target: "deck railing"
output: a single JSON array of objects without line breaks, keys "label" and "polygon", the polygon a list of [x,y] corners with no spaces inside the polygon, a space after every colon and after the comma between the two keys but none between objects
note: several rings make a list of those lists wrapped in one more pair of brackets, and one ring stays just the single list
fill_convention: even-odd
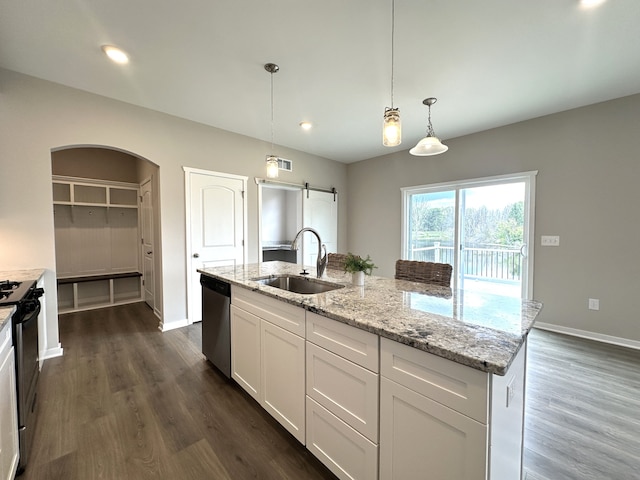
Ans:
[{"label": "deck railing", "polygon": [[[463,248],[461,259],[464,275],[488,279],[511,280],[519,281],[521,277],[522,265],[522,257],[520,249],[496,248]],[[454,246],[441,246],[437,241],[432,247],[414,247],[411,251],[411,260],[427,261],[454,264]]]}]

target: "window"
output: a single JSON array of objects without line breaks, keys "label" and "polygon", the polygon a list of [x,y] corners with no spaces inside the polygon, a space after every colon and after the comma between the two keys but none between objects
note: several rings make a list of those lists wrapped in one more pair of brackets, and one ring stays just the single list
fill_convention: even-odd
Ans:
[{"label": "window", "polygon": [[533,222],[535,179],[536,172],[525,173],[442,184],[403,188],[403,244],[402,259],[447,263],[454,268],[452,287],[467,290],[481,290],[505,296],[532,298],[532,258],[527,249],[533,238]]}]

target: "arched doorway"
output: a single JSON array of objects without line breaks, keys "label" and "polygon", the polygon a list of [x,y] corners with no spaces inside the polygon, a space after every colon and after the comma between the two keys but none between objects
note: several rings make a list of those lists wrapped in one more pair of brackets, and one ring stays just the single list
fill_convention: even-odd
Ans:
[{"label": "arched doorway", "polygon": [[137,301],[145,301],[158,317],[162,319],[161,249],[159,195],[159,167],[147,159],[114,147],[81,145],[60,147],[52,150],[51,156],[53,183],[59,313],[63,313]]}]

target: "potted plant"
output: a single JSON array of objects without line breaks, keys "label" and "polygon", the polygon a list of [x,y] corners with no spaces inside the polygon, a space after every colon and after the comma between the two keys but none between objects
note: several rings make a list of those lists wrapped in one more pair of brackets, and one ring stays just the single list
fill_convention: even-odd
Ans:
[{"label": "potted plant", "polygon": [[364,275],[371,275],[373,269],[377,268],[372,261],[369,255],[364,259],[362,257],[353,254],[349,252],[345,258],[344,269],[347,273],[352,273],[352,283],[359,286],[364,285]]}]

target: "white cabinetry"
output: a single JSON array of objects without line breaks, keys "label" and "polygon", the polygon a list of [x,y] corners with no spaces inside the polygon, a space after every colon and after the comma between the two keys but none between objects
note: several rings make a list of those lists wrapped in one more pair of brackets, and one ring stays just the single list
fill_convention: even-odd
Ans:
[{"label": "white cabinetry", "polygon": [[305,346],[304,341],[305,321],[305,313],[302,309],[248,290],[232,288],[231,325],[231,361],[232,377],[297,439],[304,444],[305,440]]},{"label": "white cabinetry", "polygon": [[11,320],[8,320],[0,331],[0,480],[12,480],[16,472],[19,457],[16,388],[14,349],[12,345]]},{"label": "white cabinetry", "polygon": [[362,330],[307,312],[307,352],[306,356],[307,380],[307,448],[327,466],[334,474],[343,479],[377,479],[378,433],[378,336]]},{"label": "white cabinetry", "polygon": [[140,242],[138,208],[139,190],[138,185],[125,183],[100,181],[53,176],[53,194],[56,249],[56,263],[58,282],[58,303],[61,312],[75,311],[142,300],[140,265]]},{"label": "white cabinetry", "polygon": [[397,480],[421,478],[428,472],[428,477],[437,480],[451,479],[462,480],[509,480],[521,478],[521,462],[525,345],[505,377],[498,377],[383,338],[381,343],[380,446],[380,478]]}]

